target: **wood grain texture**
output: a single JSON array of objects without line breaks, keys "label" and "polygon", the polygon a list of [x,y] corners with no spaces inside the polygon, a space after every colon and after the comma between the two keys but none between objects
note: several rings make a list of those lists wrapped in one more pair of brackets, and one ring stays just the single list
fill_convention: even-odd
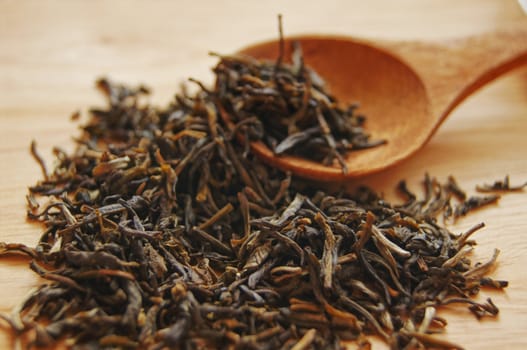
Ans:
[{"label": "wood grain texture", "polygon": [[[215,61],[206,54],[210,51],[230,53],[252,42],[276,37],[276,13],[284,14],[286,34],[320,33],[361,36],[373,39],[444,40],[492,30],[509,23],[523,21],[524,16],[515,0],[469,0],[333,1],[251,1],[108,1],[5,1],[0,1],[0,241],[34,243],[40,234],[41,228],[25,221],[25,189],[40,177],[40,170],[29,155],[30,141],[35,139],[48,164],[52,165],[51,148],[58,145],[67,149],[72,147],[71,138],[77,134],[77,124],[68,121],[70,114],[78,109],[85,114],[88,107],[103,102],[93,88],[95,78],[103,75],[132,84],[142,82],[154,88],[153,103],[167,104],[181,81],[191,76],[210,82],[210,68]],[[393,186],[403,177],[416,189],[425,171],[443,180],[452,173],[465,188],[502,178],[507,173],[516,184],[527,180],[527,69],[520,69],[491,84],[466,101],[452,114],[425,148],[395,168],[359,181],[376,187],[390,199],[394,198]],[[443,311],[449,322],[446,336],[470,349],[524,349],[527,315],[527,193],[505,195],[498,204],[462,219],[450,228],[459,233],[483,220],[488,226],[476,235],[479,244],[473,258],[483,260],[490,256],[495,246],[502,251],[494,276],[511,281],[505,293],[483,292],[482,297],[490,295],[501,309],[499,319],[478,321],[466,312]],[[0,311],[8,313],[39,280],[27,269],[27,259],[0,260]],[[10,336],[0,331],[0,349],[10,348]],[[382,344],[374,343],[374,349],[383,349]]]}]

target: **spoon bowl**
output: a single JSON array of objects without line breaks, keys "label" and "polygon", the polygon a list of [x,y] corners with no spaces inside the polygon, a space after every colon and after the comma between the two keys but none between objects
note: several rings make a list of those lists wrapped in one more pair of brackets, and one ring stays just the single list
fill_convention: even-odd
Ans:
[{"label": "spoon bowl", "polygon": [[[295,41],[301,44],[305,63],[313,69],[324,79],[330,90],[342,103],[360,103],[359,112],[367,117],[365,130],[375,139],[384,139],[388,143],[377,147],[348,153],[345,158],[349,173],[344,174],[339,164],[327,166],[304,158],[284,155],[276,156],[263,142],[252,142],[251,146],[254,153],[268,163],[302,177],[325,181],[333,181],[362,176],[380,171],[396,164],[409,157],[423,147],[452,110],[464,99],[480,87],[509,70],[527,62],[527,23],[503,31],[441,44],[430,44],[415,42],[380,42],[376,43],[340,36],[299,36],[286,39],[284,57],[291,57],[291,43]],[[279,53],[278,41],[269,41],[244,48],[239,53],[261,59],[275,60]]]}]

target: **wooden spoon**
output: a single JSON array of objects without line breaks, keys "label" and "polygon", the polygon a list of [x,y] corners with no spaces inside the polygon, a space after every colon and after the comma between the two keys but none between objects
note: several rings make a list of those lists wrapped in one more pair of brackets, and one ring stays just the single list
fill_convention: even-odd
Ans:
[{"label": "wooden spoon", "polygon": [[[347,175],[343,174],[340,165],[328,166],[302,158],[290,156],[277,156],[262,142],[251,142],[252,151],[268,163],[282,169],[291,171],[298,176],[325,181],[343,180],[347,178],[367,175],[387,168],[402,161],[423,147],[454,108],[477,89],[506,72],[527,62],[527,23],[523,22],[521,26],[512,26],[501,31],[449,42],[436,44],[417,42],[372,42],[345,37],[331,36],[300,36],[286,39],[285,57],[290,57],[291,41],[301,42],[305,62],[323,77],[334,95],[343,102],[360,102],[360,111],[367,116],[366,130],[374,139],[387,139],[387,144],[374,148],[349,153],[345,158],[349,171]],[[245,48],[239,52],[260,59],[277,59],[279,46],[277,41],[269,41]]]}]

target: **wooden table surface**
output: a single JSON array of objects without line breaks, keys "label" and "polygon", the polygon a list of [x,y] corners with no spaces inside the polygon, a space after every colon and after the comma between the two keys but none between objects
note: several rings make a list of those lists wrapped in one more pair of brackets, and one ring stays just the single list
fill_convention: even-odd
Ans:
[{"label": "wooden table surface", "polygon": [[[78,110],[86,114],[87,108],[103,101],[94,89],[94,80],[103,75],[128,83],[145,83],[154,89],[153,103],[167,104],[183,80],[191,76],[210,83],[210,69],[216,60],[208,56],[209,50],[228,54],[251,42],[277,37],[276,14],[283,13],[286,34],[315,33],[345,34],[373,39],[417,40],[442,40],[465,36],[499,28],[509,22],[526,22],[526,16],[514,0],[486,0],[312,1],[211,1],[14,1],[0,0],[0,241],[19,242],[34,245],[42,229],[25,221],[25,189],[40,177],[40,170],[29,154],[30,141],[34,138],[49,165],[52,161],[51,149],[55,144],[70,150],[79,125],[68,120],[71,113]],[[475,184],[488,183],[509,174],[513,184],[527,181],[527,67],[512,72],[481,90],[458,108],[426,147],[412,158],[389,170],[362,180],[393,198],[393,188],[402,177],[416,188],[426,171],[442,180],[452,173],[464,188],[473,189]],[[494,277],[510,280],[510,287],[502,293],[484,291],[482,296],[491,296],[501,309],[500,318],[478,321],[467,312],[443,312],[449,319],[446,337],[471,349],[522,349],[527,343],[527,193],[505,195],[498,204],[465,217],[450,229],[459,233],[482,220],[488,225],[475,236],[479,243],[473,258],[481,260],[489,258],[495,246],[502,251]],[[27,267],[28,261],[24,259],[0,260],[0,312],[9,312],[39,280]],[[11,345],[9,335],[0,331],[0,350]],[[376,342],[374,349],[385,348]]]}]

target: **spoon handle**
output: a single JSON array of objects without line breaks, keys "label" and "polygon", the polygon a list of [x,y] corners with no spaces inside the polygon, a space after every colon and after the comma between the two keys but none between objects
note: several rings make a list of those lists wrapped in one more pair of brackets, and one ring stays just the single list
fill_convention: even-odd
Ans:
[{"label": "spoon handle", "polygon": [[497,31],[457,40],[432,44],[411,42],[387,43],[387,47],[409,63],[423,80],[431,103],[432,112],[438,119],[437,128],[455,107],[479,88],[496,78],[513,69],[527,63],[527,21],[522,21]]}]

